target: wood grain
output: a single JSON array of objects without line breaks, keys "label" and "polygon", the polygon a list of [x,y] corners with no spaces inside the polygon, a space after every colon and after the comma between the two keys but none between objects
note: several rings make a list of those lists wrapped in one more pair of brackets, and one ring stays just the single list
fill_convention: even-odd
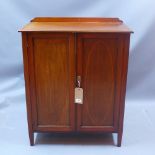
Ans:
[{"label": "wood grain", "polygon": [[31,22],[121,22],[119,23],[123,22],[118,18],[113,18],[97,17],[37,17],[33,19],[32,18]]},{"label": "wood grain", "polygon": [[81,86],[84,90],[84,100],[83,105],[79,105],[78,112],[78,130],[107,130],[107,128],[114,128],[114,114],[115,102],[114,98],[115,94],[115,80],[117,53],[117,44],[118,46],[117,38],[109,35],[108,37],[103,34],[82,34],[78,36],[78,52],[79,56],[77,56],[78,60],[78,73],[82,78],[82,86]]},{"label": "wood grain", "polygon": [[23,58],[24,70],[25,86],[26,100],[27,114],[28,128],[29,133],[30,145],[33,146],[34,144],[34,137],[33,124],[32,109],[31,98],[31,94],[30,79],[29,74],[30,76],[29,64],[28,66],[29,62],[28,55],[28,50],[27,46],[28,42],[27,34],[26,33],[22,33],[22,40],[23,54]]},{"label": "wood grain", "polygon": [[[29,36],[29,43],[33,43],[32,47],[30,51],[31,55],[30,59],[33,64],[31,72],[34,79],[31,79],[33,84],[32,86],[33,88],[35,106],[33,106],[34,111],[35,115],[35,128],[50,128],[51,130],[55,130],[55,128],[59,128],[59,130],[72,130],[74,122],[72,119],[74,117],[74,108],[73,99],[74,83],[75,73],[74,68],[75,70],[74,63],[74,42],[72,34],[47,34],[43,35],[39,34],[33,34]],[[71,113],[71,107],[73,110]]]},{"label": "wood grain", "polygon": [[122,21],[117,18],[36,18],[34,19],[22,29],[19,32],[60,32],[103,32],[124,33],[132,33],[132,32]]},{"label": "wood grain", "polygon": [[118,133],[117,146],[119,146],[120,148],[122,141],[123,128],[124,118],[125,103],[126,89],[127,78],[128,68],[128,64],[129,50],[130,40],[130,36],[129,34],[127,35],[122,35],[122,37],[120,37],[121,41],[121,49],[122,49],[120,54],[121,60],[121,66],[120,70],[121,74],[121,82],[119,86],[120,86],[120,93],[119,110],[119,116],[118,129]]}]

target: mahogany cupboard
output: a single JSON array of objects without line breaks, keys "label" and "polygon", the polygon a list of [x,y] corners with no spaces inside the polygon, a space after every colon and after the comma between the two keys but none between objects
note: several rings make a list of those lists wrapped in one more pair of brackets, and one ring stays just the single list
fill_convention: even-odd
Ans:
[{"label": "mahogany cupboard", "polygon": [[[28,121],[30,144],[34,146],[34,132],[90,132],[104,132],[118,133],[118,146],[121,146],[123,127],[124,108],[125,100],[125,95],[128,63],[129,45],[130,35],[132,31],[117,18],[59,18],[39,17],[34,19],[20,31],[22,36],[25,81],[26,91],[27,113]],[[75,87],[80,87],[80,94],[75,94]],[[79,101],[76,102],[76,95],[80,97]]]}]

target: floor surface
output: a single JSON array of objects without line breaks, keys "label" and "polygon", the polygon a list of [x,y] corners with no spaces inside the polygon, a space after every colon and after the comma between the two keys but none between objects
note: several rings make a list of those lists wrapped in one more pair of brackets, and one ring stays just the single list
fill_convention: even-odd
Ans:
[{"label": "floor surface", "polygon": [[76,135],[70,134],[65,135],[59,134],[35,134],[35,146],[31,147],[29,144],[26,115],[26,110],[25,103],[12,103],[16,101],[6,100],[8,101],[1,101],[0,106],[0,155],[48,155],[52,154],[57,155],[72,155],[70,154],[79,155],[87,154],[92,155],[147,155],[155,155],[155,105],[153,102],[143,101],[143,103],[127,101],[126,104],[124,126],[124,132],[122,144],[122,147],[116,147],[116,134],[92,134],[81,134],[83,135],[75,134]]}]

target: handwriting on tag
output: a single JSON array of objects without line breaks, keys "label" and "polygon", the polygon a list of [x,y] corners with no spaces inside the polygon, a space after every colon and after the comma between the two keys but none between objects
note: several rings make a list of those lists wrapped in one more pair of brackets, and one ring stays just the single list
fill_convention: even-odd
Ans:
[{"label": "handwriting on tag", "polygon": [[82,104],[83,104],[83,89],[81,88],[75,88],[75,103]]}]

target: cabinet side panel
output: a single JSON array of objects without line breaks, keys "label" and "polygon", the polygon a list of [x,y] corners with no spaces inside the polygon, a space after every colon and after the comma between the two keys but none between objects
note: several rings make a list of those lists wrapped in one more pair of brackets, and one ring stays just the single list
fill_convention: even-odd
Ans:
[{"label": "cabinet side panel", "polygon": [[124,34],[120,35],[121,44],[121,48],[120,53],[122,59],[120,68],[121,70],[120,90],[119,109],[119,113],[118,130],[118,146],[122,146],[121,145],[123,130],[124,113],[125,108],[125,104],[126,88],[127,79],[128,65],[129,50],[130,40],[130,34],[128,34],[124,35],[126,34],[122,35]]},{"label": "cabinet side panel", "polygon": [[32,110],[31,99],[30,84],[30,80],[29,76],[30,78],[29,66],[30,68],[29,64],[28,53],[28,49],[27,45],[28,45],[27,33],[22,33],[22,40],[23,56],[23,60],[24,70],[25,86],[26,100],[27,112],[27,116],[28,124],[29,134],[30,144],[33,145],[33,125]]}]

